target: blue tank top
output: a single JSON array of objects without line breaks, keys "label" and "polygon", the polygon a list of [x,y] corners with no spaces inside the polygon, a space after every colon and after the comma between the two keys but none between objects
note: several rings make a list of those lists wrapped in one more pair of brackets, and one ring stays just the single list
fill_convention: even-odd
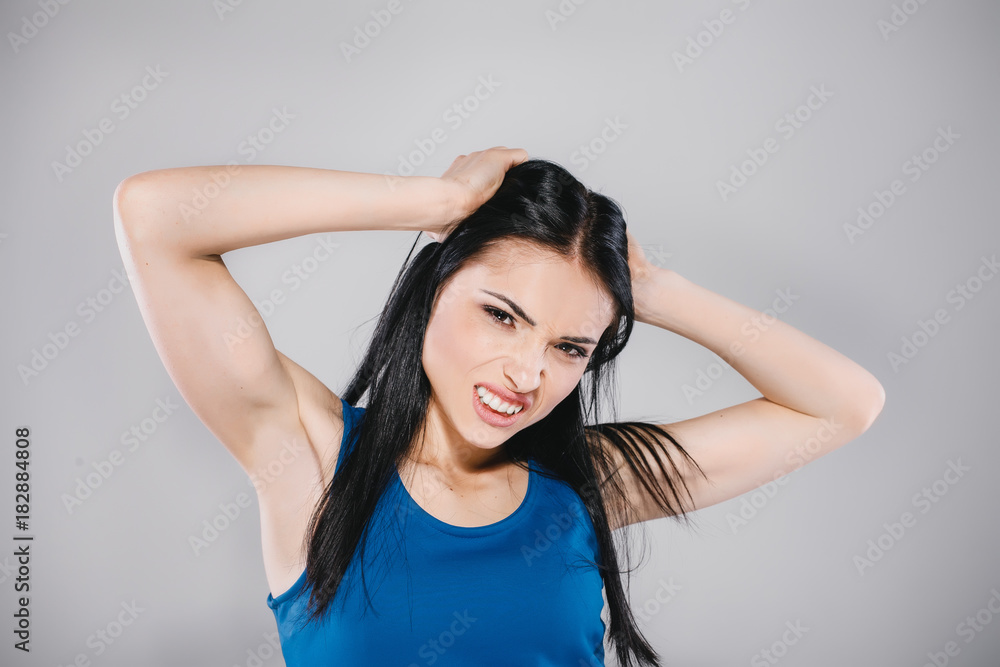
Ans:
[{"label": "blue tank top", "polygon": [[[266,599],[275,616],[284,660],[288,667],[337,667],[380,665],[399,667],[498,665],[580,667],[604,667],[603,581],[593,562],[600,563],[595,531],[580,497],[567,483],[538,474],[542,465],[531,460],[528,488],[521,505],[510,516],[487,526],[461,527],[448,524],[429,514],[412,499],[396,472],[376,508],[366,546],[363,584],[356,554],[323,620],[298,628],[298,621],[306,612],[308,597],[304,571],[286,592]],[[335,473],[340,470],[350,427],[364,416],[366,408],[354,408],[343,399],[344,435]],[[365,585],[373,607],[366,607]]]}]

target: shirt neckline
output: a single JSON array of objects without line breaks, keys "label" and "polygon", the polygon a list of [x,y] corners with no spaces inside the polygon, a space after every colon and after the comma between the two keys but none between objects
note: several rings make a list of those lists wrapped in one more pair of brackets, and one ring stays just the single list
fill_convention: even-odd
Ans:
[{"label": "shirt neckline", "polygon": [[442,532],[459,537],[478,537],[494,534],[510,529],[522,522],[530,513],[536,499],[537,474],[532,461],[528,461],[529,474],[528,483],[525,495],[520,504],[512,513],[496,522],[480,526],[459,526],[447,523],[429,513],[415,501],[406,488],[402,481],[397,468],[393,466],[393,482],[397,487],[409,509],[410,513],[426,524]]},{"label": "shirt neckline", "polygon": [[[508,516],[496,522],[481,526],[467,527],[450,524],[435,517],[422,508],[410,495],[394,466],[393,482],[398,486],[398,490],[403,496],[410,509],[420,520],[441,532],[460,537],[478,537],[498,533],[513,527],[522,522],[531,512],[536,500],[538,480],[533,461],[528,461],[529,477],[526,493],[519,506]],[[292,585],[276,597],[269,591],[267,601],[268,606],[275,609],[299,593],[304,587],[306,575],[305,567]]]}]

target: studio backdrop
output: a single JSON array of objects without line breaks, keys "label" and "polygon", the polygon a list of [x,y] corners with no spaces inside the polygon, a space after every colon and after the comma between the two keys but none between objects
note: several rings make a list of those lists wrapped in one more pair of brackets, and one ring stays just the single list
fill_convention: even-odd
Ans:
[{"label": "studio backdrop", "polygon": [[[314,1],[214,0],[163,2],[11,0],[0,8],[4,37],[0,268],[4,298],[0,372],[0,611],[0,665],[281,667],[262,559],[258,502],[246,475],[181,398],[152,345],[126,274],[113,229],[112,196],[119,181],[142,171],[183,166],[293,165],[404,176],[440,176],[458,155],[502,144],[556,161],[591,188],[617,200],[649,260],[766,315],[755,327],[781,319],[871,370],[887,391],[885,409],[872,427],[854,442],[814,462],[806,441],[787,474],[739,498],[695,512],[690,529],[668,519],[643,523],[633,542],[638,565],[628,588],[640,627],[668,664],[687,667],[740,665],[997,667],[1000,661],[1000,557],[997,412],[1000,244],[997,221],[1000,5],[989,0],[796,2],[789,0],[468,2],[433,0]],[[373,231],[318,234],[228,252],[224,261],[255,304],[276,346],[338,393],[345,389],[415,233]],[[760,395],[722,359],[681,337],[638,323],[618,366],[618,418],[665,423],[701,415]],[[190,225],[225,185],[222,175],[178,212]]]}]

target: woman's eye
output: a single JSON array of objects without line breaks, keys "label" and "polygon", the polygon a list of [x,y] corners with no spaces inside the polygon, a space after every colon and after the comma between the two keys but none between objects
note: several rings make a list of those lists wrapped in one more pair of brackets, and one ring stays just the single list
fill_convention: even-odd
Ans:
[{"label": "woman's eye", "polygon": [[484,306],[484,309],[496,320],[501,323],[505,323],[502,320],[509,319],[511,324],[513,324],[513,318],[506,312],[496,308],[489,306]]},{"label": "woman's eye", "polygon": [[567,344],[562,344],[558,347],[565,347],[568,354],[573,357],[583,358],[587,358],[587,353],[583,349],[573,345]]},{"label": "woman's eye", "polygon": [[[494,321],[507,326],[512,326],[514,322],[512,316],[500,309],[490,306],[483,306],[483,309],[491,316]],[[568,343],[562,343],[556,347],[566,352],[568,356],[575,358],[584,359],[589,356],[586,351],[579,347]],[[504,320],[510,320],[509,324]]]}]

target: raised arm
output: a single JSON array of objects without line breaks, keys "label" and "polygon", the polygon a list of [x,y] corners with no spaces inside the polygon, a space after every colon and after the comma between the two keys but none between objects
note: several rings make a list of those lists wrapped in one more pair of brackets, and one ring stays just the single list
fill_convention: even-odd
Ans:
[{"label": "raised arm", "polygon": [[527,158],[523,150],[499,147],[459,157],[442,177],[400,177],[288,166],[194,167],[143,172],[121,181],[114,195],[115,234],[139,307],[156,349],[183,398],[252,478],[260,503],[265,568],[273,595],[287,589],[301,570],[304,559],[303,541],[311,514],[331,477],[344,429],[340,399],[311,374],[277,351],[254,305],[228,272],[221,255],[230,250],[308,234],[353,230],[420,230],[442,235],[495,192],[507,168]]},{"label": "raised arm", "polygon": [[116,224],[120,237],[135,242],[152,241],[159,252],[198,258],[216,257],[232,250],[314,233],[367,230],[433,230],[458,215],[461,203],[454,197],[454,189],[440,178],[419,176],[401,177],[313,168],[271,165],[247,165],[233,173],[220,166],[172,168],[139,173],[124,180],[115,192]]},{"label": "raised arm", "polygon": [[[229,250],[312,233],[372,229],[435,229],[457,210],[442,180],[429,177],[387,179],[380,175],[295,167],[262,165],[241,167],[223,188],[207,188],[220,173],[227,173],[223,167],[189,167],[145,172],[125,179],[116,190],[114,200],[116,237],[143,317],[159,355],[184,399],[250,475],[254,475],[292,441],[306,442],[306,427],[300,422],[300,400],[315,400],[339,417],[339,401],[314,378],[276,351],[256,308],[229,273],[221,256]],[[210,201],[191,215],[193,195],[206,190],[216,194]]]},{"label": "raised arm", "polygon": [[[694,459],[698,467],[675,455],[680,479],[668,480],[662,473],[662,454],[649,450],[638,467],[650,469],[658,476],[657,487],[668,488],[670,482],[684,481],[691,496],[680,494],[684,511],[700,509],[740,495],[787,474],[853,440],[869,428],[882,409],[886,394],[878,380],[868,371],[844,355],[782,321],[767,321],[762,313],[692,283],[675,272],[651,265],[629,232],[629,258],[637,320],[674,332],[706,347],[722,357],[763,395],[759,398],[690,419],[661,425]],[[670,515],[641,485],[640,475],[624,461],[620,468],[623,483],[638,510],[632,521],[641,521]],[[671,453],[672,443],[660,437],[661,447]]]}]

